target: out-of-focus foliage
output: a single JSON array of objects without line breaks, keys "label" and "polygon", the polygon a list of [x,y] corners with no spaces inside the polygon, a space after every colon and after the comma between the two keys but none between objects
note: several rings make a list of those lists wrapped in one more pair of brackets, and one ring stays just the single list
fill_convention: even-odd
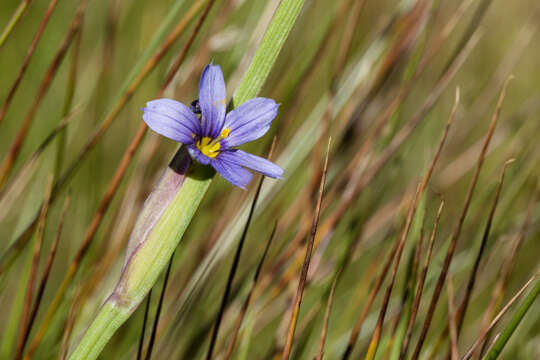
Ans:
[{"label": "out-of-focus foliage", "polygon": [[[445,201],[421,302],[406,359],[413,354],[452,234],[456,227],[497,100],[507,77],[512,76],[450,268],[456,308],[462,303],[504,163],[510,159],[498,203],[458,341],[459,356],[463,356],[481,332],[488,308],[494,316],[538,269],[540,249],[539,219],[540,133],[539,9],[536,1],[417,1],[307,0],[260,94],[282,103],[270,133],[278,138],[272,159],[285,168],[285,181],[265,179],[246,240],[213,354],[223,359],[238,315],[251,286],[252,277],[276,220],[277,230],[236,341],[232,359],[263,359],[280,355],[290,318],[289,308],[295,294],[315,206],[319,179],[328,136],[332,136],[328,175],[312,260],[294,340],[292,359],[312,359],[317,355],[329,289],[335,274],[340,270],[325,345],[325,359],[340,359],[380,271],[399,235],[418,183],[428,169],[455,101],[456,86],[460,88],[460,101],[444,147],[411,226],[386,314],[376,359],[393,359],[412,301],[407,280],[418,280],[427,250],[429,236],[441,198]],[[80,33],[76,33],[42,100],[37,92],[70,26],[80,1],[59,0],[0,125],[0,159],[4,162],[34,101],[41,101],[0,194],[0,338],[0,358],[14,358],[37,235],[20,242],[20,236],[39,211],[50,175],[57,179],[77,162],[75,174],[58,189],[48,212],[34,290],[35,297],[58,227],[65,197],[70,202],[47,284],[25,348],[36,359],[52,359],[74,346],[119,278],[127,239],[142,204],[175,151],[177,144],[148,132],[128,168],[51,321],[45,316],[86,235],[121,159],[142,121],[140,107],[156,96],[170,68],[191,35],[206,1],[88,1]],[[204,358],[236,249],[258,181],[242,192],[217,176],[175,254],[152,353],[154,358]],[[223,68],[230,99],[245,72],[279,1],[217,0],[202,25],[176,75],[163,94],[187,104],[195,99],[201,69],[212,60]],[[145,79],[87,156],[78,160],[80,151],[117,103],[127,77],[149,47],[159,27],[177,2],[181,7],[173,25],[189,20],[188,25]],[[0,107],[4,104],[51,0],[32,0],[0,46]],[[503,350],[500,358],[531,359],[540,357],[540,303],[535,301]],[[141,306],[105,347],[102,359],[135,358],[138,349],[145,308]],[[421,354],[446,359],[449,349],[446,281]],[[365,356],[389,281],[386,276],[356,340],[352,358]],[[0,1],[0,32],[10,22],[20,2],[16,0]],[[152,292],[144,348],[148,343],[162,286],[160,280]],[[262,156],[269,151],[272,135],[248,145],[247,150]],[[36,151],[68,113],[68,125],[30,162]],[[496,327],[488,343],[503,329],[519,306],[520,298]],[[410,270],[423,222],[424,233],[417,272]],[[402,144],[398,141],[412,122],[417,125]],[[27,245],[14,251],[13,243]]]}]

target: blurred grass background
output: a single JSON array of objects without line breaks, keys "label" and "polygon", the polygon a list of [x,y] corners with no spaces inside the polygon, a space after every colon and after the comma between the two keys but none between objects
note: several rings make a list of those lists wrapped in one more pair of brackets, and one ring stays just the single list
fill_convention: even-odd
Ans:
[{"label": "blurred grass background", "polygon": [[[393,358],[388,343],[395,323],[404,316],[400,306],[409,276],[407,270],[425,213],[425,238],[429,235],[441,197],[445,202],[423,298],[408,355],[413,352],[444,257],[448,240],[456,225],[488,126],[505,79],[513,75],[450,270],[457,304],[461,303],[503,165],[511,157],[516,161],[508,167],[486,249],[459,340],[459,355],[463,355],[477,337],[495,282],[522,234],[503,297],[503,304],[538,270],[540,250],[538,183],[540,164],[539,14],[537,1],[432,1],[308,0],[260,94],[282,104],[269,136],[245,147],[256,155],[267,153],[274,134],[278,142],[272,159],[285,168],[285,181],[266,180],[249,233],[214,354],[222,359],[237,315],[251,284],[251,278],[276,220],[277,230],[237,342],[233,359],[268,359],[278,355],[285,342],[289,305],[296,291],[300,269],[292,259],[302,259],[311,224],[325,145],[330,134],[333,140],[319,232],[321,241],[314,251],[294,344],[292,358],[309,360],[317,354],[328,290],[344,256],[350,257],[337,284],[328,330],[325,358],[340,359],[379,269],[397,238],[418,181],[429,166],[455,100],[456,87],[460,88],[460,103],[446,143],[415,218],[394,285],[377,359]],[[59,191],[47,217],[39,268],[42,273],[55,234],[65,196],[71,199],[48,283],[29,340],[30,345],[83,238],[123,154],[142,121],[140,108],[156,95],[172,63],[186,43],[206,1],[93,1],[88,1],[83,21],[39,106],[5,185],[1,189],[0,249],[4,255],[39,210],[49,176],[60,168],[60,174],[79,158],[77,154],[116,103],[123,84],[173,6],[182,3],[175,24],[197,5],[196,15],[144,81],[74,175]],[[257,189],[255,180],[245,192],[217,177],[175,255],[153,351],[153,358],[203,358],[230,268],[234,246],[245,223],[245,210]],[[149,133],[135,156],[61,304],[32,358],[51,359],[73,346],[119,277],[125,243],[139,209],[178,144]],[[279,1],[217,0],[212,7],[165,95],[187,104],[196,98],[199,75],[205,64],[211,61],[222,66],[231,97]],[[43,79],[66,34],[80,2],[59,0],[0,127],[0,155],[5,159]],[[26,246],[0,276],[0,358],[14,358],[33,246]],[[0,100],[3,105],[50,1],[33,0],[0,49]],[[348,193],[358,177],[366,174],[428,99],[457,54],[465,59],[412,134],[366,185],[347,202]],[[540,359],[540,307],[535,303],[503,351],[501,358]],[[101,354],[104,359],[135,358],[145,309],[141,306]],[[437,349],[436,344],[448,321],[447,294],[444,290],[420,358],[447,358],[448,336]],[[364,355],[380,309],[385,288],[384,282],[356,343],[353,359]],[[60,124],[67,111],[71,114],[64,134],[57,135],[39,156],[34,167],[19,177],[22,168],[46,137]],[[0,28],[5,29],[20,1],[5,0],[0,3]],[[405,94],[387,123],[382,116],[403,90]],[[151,323],[161,289],[161,282],[154,289],[149,314]],[[73,98],[69,103],[70,79],[74,79]],[[426,251],[427,237],[420,252],[421,265]],[[343,212],[332,220],[344,202]],[[526,232],[519,231],[528,218]],[[434,49],[426,64],[421,61]],[[440,37],[451,24],[449,35]]]}]

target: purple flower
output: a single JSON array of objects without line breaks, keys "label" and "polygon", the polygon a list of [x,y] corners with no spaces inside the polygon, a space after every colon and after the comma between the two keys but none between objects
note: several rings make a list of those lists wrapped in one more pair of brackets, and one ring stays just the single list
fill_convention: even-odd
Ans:
[{"label": "purple flower", "polygon": [[193,102],[189,108],[180,102],[170,99],[159,99],[148,102],[143,114],[143,119],[152,130],[164,136],[186,145],[192,158],[205,165],[210,165],[228,181],[233,185],[243,188],[250,182],[252,175],[246,168],[250,169],[272,178],[281,178],[283,171],[280,167],[265,159],[234,148],[245,143],[258,139],[266,133],[277,113],[278,105],[272,99],[264,98],[254,98],[245,102],[235,109],[226,114],[226,91],[223,75],[219,65],[208,64],[203,71],[199,86],[199,99]]}]

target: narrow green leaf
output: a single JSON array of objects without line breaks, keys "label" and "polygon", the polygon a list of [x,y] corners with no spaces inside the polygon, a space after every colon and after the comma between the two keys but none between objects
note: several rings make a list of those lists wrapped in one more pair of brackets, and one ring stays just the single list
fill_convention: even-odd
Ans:
[{"label": "narrow green leaf", "polygon": [[252,97],[256,96],[268,76],[273,65],[304,4],[304,0],[283,0],[277,9],[270,24],[244,77],[233,97],[233,106],[236,107]]},{"label": "narrow green leaf", "polygon": [[517,328],[521,321],[536,299],[540,292],[540,280],[537,280],[535,286],[518,309],[508,324],[496,340],[488,354],[482,360],[493,360],[497,359],[506,344]]}]

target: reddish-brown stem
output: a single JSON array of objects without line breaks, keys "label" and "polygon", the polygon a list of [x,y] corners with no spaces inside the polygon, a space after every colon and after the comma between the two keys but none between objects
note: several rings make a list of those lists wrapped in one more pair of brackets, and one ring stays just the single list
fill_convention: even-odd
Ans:
[{"label": "reddish-brown stem", "polygon": [[473,176],[458,223],[453,233],[440,275],[439,276],[429,307],[425,321],[412,358],[413,360],[417,360],[428,332],[443,285],[449,270],[450,265],[459,239],[464,221],[466,217],[483,163],[499,117],[506,91],[507,81],[502,90],[494,113],[486,136],[485,141],[478,159],[478,163]]},{"label": "reddish-brown stem", "polygon": [[291,315],[286,342],[281,357],[284,360],[288,360],[292,349],[292,345],[302,299],[304,290],[307,280],[307,276],[317,229],[325,182],[328,165],[328,159],[331,141],[329,140],[323,169],[314,217],[311,229],[311,234],[306,249],[305,257],[296,294],[293,302]]},{"label": "reddish-brown stem", "polygon": [[228,360],[232,354],[237,337],[244,317],[246,313],[255,289],[260,274],[262,269],[263,264],[276,232],[277,226],[277,221],[273,228],[270,236],[268,240],[264,251],[259,262],[255,273],[253,279],[251,287],[249,292],[243,304],[239,314],[236,320],[233,332],[227,350],[224,360]]},{"label": "reddish-brown stem", "polygon": [[404,360],[408,347],[412,333],[413,326],[418,312],[426,278],[431,258],[433,247],[442,210],[445,202],[441,201],[433,227],[430,237],[427,252],[417,288],[417,289],[413,305],[404,340],[402,345],[399,360]]},{"label": "reddish-brown stem", "polygon": [[49,177],[44,198],[44,202],[40,212],[37,234],[34,246],[30,274],[27,284],[27,288],[24,300],[23,312],[22,312],[17,343],[17,348],[15,356],[16,360],[22,359],[24,349],[26,342],[29,325],[30,325],[32,300],[33,296],[35,282],[37,277],[38,268],[46,222],[48,212],[50,203],[50,197],[52,186],[52,176]]},{"label": "reddish-brown stem", "polygon": [[330,292],[327,303],[327,308],[326,306],[324,321],[322,329],[321,334],[319,345],[319,351],[316,360],[323,360],[325,342],[328,330],[331,309],[332,307],[334,296],[338,278],[340,273],[339,274],[339,270],[336,274],[332,283]]},{"label": "reddish-brown stem", "polygon": [[30,45],[23,61],[20,68],[16,78],[0,110],[0,124],[1,124],[5,116],[9,106],[23,77],[37,46],[38,43],[57,4],[58,0],[51,0],[46,11],[44,16],[38,28]]},{"label": "reddish-brown stem", "polygon": [[86,8],[87,0],[83,0],[80,5],[75,16],[70,25],[69,29],[47,71],[39,87],[38,92],[33,101],[26,116],[23,121],[15,138],[2,162],[0,169],[0,190],[6,181],[23,145],[29,130],[39,106],[50,86],[75,35],[80,29]]}]

